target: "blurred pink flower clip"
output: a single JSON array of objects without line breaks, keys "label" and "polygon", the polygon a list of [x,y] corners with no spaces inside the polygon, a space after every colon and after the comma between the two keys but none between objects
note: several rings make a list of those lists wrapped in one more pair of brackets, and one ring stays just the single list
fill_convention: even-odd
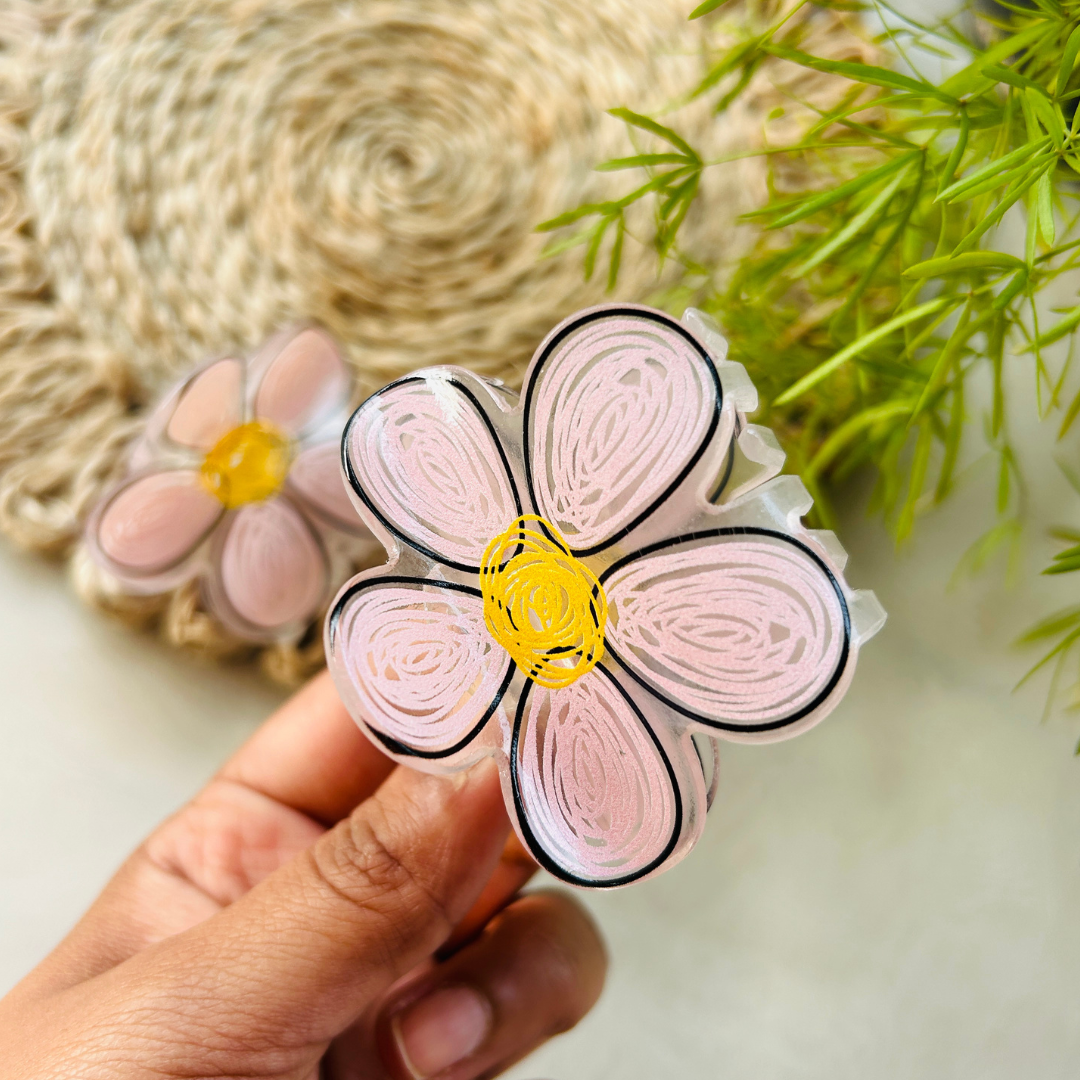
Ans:
[{"label": "blurred pink flower clip", "polygon": [[250,641],[283,640],[299,636],[319,613],[334,586],[336,555],[371,538],[347,497],[339,469],[340,436],[349,411],[349,374],[336,346],[325,332],[310,326],[278,333],[247,359],[228,357],[207,363],[171,391],[149,417],[144,434],[131,448],[126,478],[102,498],[88,521],[86,536],[90,555],[130,593],[159,594],[200,576],[208,605],[231,633]]}]

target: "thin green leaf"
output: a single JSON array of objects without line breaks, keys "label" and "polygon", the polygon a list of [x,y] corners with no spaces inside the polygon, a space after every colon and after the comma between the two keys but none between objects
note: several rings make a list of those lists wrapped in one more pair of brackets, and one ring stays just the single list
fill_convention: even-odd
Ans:
[{"label": "thin green leaf", "polygon": [[1016,685],[1015,689],[1019,689],[1037,672],[1056,656],[1070,648],[1075,641],[1080,637],[1080,627],[1068,634],[1049,652],[1022,677]]},{"label": "thin green leaf", "polygon": [[903,273],[904,277],[919,279],[938,277],[974,270],[1026,270],[1026,264],[1021,260],[1006,253],[979,251],[927,260],[907,268]]},{"label": "thin green leaf", "polygon": [[699,18],[716,10],[729,0],[705,0],[701,4],[692,11],[689,16],[691,20]]},{"label": "thin green leaf", "polygon": [[1064,146],[1066,135],[1065,121],[1057,105],[1050,100],[1044,93],[1040,94],[1031,89],[1026,89],[1025,93],[1033,110],[1042,126],[1052,138],[1056,147],[1060,149]]},{"label": "thin green leaf", "polygon": [[952,408],[944,442],[944,452],[938,480],[934,494],[934,501],[940,504],[951,491],[961,444],[965,418],[964,403],[964,379],[956,379],[952,395]]},{"label": "thin green leaf", "polygon": [[541,232],[551,231],[573,223],[587,216],[599,214],[613,217],[619,211],[649,193],[669,185],[674,179],[684,175],[687,170],[686,167],[666,172],[652,178],[647,182],[617,201],[611,202],[584,204],[537,225],[534,231]]},{"label": "thin green leaf", "polygon": [[967,146],[970,130],[970,115],[966,108],[961,111],[960,118],[960,127],[956,142],[950,154],[942,173],[936,194],[936,199],[940,199],[946,188],[954,182],[955,175],[960,167]]},{"label": "thin green leaf", "polygon": [[1053,245],[1056,234],[1053,207],[1051,182],[1049,172],[1045,172],[1039,179],[1035,191],[1039,229],[1045,243]]},{"label": "thin green leaf", "polygon": [[667,153],[658,153],[656,154],[644,154],[621,158],[612,159],[596,166],[595,171],[600,172],[609,172],[638,167],[646,167],[664,164],[673,164],[678,163],[690,165],[697,164],[683,154]]},{"label": "thin green leaf", "polygon": [[[944,383],[952,367],[961,346],[974,331],[969,328],[971,304],[970,300],[965,306],[949,338],[939,353],[938,358],[912,414],[913,419],[921,414]],[[988,312],[983,318],[988,319],[993,314]]]},{"label": "thin green leaf", "polygon": [[[997,204],[992,212],[982,217],[954,248],[954,252],[958,254],[968,250],[974,246],[985,232],[997,225],[1006,212],[1038,181],[1041,172],[1037,171],[1028,176],[1016,178],[998,199]],[[1042,171],[1049,171],[1054,163],[1052,159],[1042,167]]]},{"label": "thin green leaf", "polygon": [[899,156],[836,187],[800,202],[800,204],[769,224],[769,229],[779,229],[795,223],[839,201],[857,193],[899,170],[904,168],[919,155],[920,151],[913,151]]},{"label": "thin green leaf", "polygon": [[993,191],[1018,179],[1022,179],[1030,175],[1043,164],[1053,166],[1057,155],[1052,151],[1047,150],[1040,154],[1024,160],[1005,171],[986,177],[977,183],[972,182],[960,187],[959,191],[947,197],[942,201],[954,203],[960,200],[971,200],[984,193]]},{"label": "thin green leaf", "polygon": [[739,96],[743,92],[754,76],[764,59],[763,55],[759,54],[745,63],[738,79],[732,87],[718,99],[713,109],[714,115],[722,114]]},{"label": "thin green leaf", "polygon": [[610,217],[606,217],[597,223],[585,254],[584,263],[584,277],[590,281],[595,269],[595,265],[600,246],[607,231],[614,219]]},{"label": "thin green leaf", "polygon": [[940,89],[957,98],[975,95],[981,92],[983,82],[993,85],[994,81],[981,74],[980,68],[986,65],[993,64],[1017,54],[1047,34],[1045,24],[1035,23],[1021,31],[1003,39],[981,53],[979,58],[945,81]]},{"label": "thin green leaf", "polygon": [[922,97],[930,97],[950,105],[959,106],[958,100],[928,82],[918,80],[881,67],[853,62],[829,60],[800,51],[773,44],[765,46],[765,50],[777,57],[815,70],[838,75],[863,83],[894,89],[904,90]]},{"label": "thin green leaf", "polygon": [[907,171],[906,166],[892,180],[870,203],[833,236],[828,239],[804,262],[790,273],[796,278],[803,276],[848,243],[876,218],[880,219],[905,178]]},{"label": "thin green leaf", "polygon": [[1054,555],[1054,560],[1059,562],[1065,560],[1075,560],[1080,558],[1080,543],[1064,550]]},{"label": "thin green leaf", "polygon": [[984,568],[995,553],[1002,545],[1010,543],[1015,545],[1019,532],[1019,523],[1014,519],[1010,518],[995,525],[969,547],[962,557],[958,570],[965,569],[976,572]]},{"label": "thin green leaf", "polygon": [[1080,625],[1080,605],[1058,611],[1040,621],[1030,628],[1017,640],[1017,644],[1031,644],[1049,637],[1055,637],[1071,629]]},{"label": "thin green leaf", "polygon": [[1033,104],[1034,95],[1022,91],[1013,96],[1020,104],[1028,140],[1035,141],[1042,136],[1043,130],[1038,120]]},{"label": "thin green leaf", "polygon": [[661,204],[659,214],[662,219],[669,218],[678,205],[685,200],[694,198],[699,181],[699,174],[695,172],[685,180],[669,192]]},{"label": "thin green leaf", "polygon": [[621,214],[619,217],[609,263],[609,269],[606,290],[609,293],[613,292],[617,283],[621,262],[625,232],[625,219]]},{"label": "thin green leaf", "polygon": [[930,424],[924,420],[921,424],[913,455],[907,495],[897,523],[896,534],[898,540],[906,539],[910,534],[913,526],[917,501],[922,493],[928,468],[932,443],[932,430]]},{"label": "thin green leaf", "polygon": [[1023,89],[1032,89],[1043,95],[1048,96],[1046,89],[1015,70],[999,64],[989,64],[981,67],[981,73],[988,78]]},{"label": "thin green leaf", "polygon": [[845,363],[885,337],[906,326],[940,310],[951,302],[950,298],[941,297],[927,302],[900,314],[864,334],[817,367],[777,397],[775,404],[784,405],[795,399],[841,367]]},{"label": "thin green leaf", "polygon": [[977,185],[987,178],[1005,171],[1025,161],[1029,162],[1038,154],[1046,150],[1051,144],[1051,140],[1047,135],[1034,146],[1026,145],[988,163],[967,176],[946,187],[937,197],[937,201],[949,201],[964,194],[968,189]]},{"label": "thin green leaf", "polygon": [[918,175],[910,190],[908,201],[890,232],[862,273],[834,318],[834,325],[839,326],[858,302],[874,278],[885,259],[893,249],[904,233],[921,194],[925,170],[925,157],[920,157]]},{"label": "thin green leaf", "polygon": [[992,323],[988,334],[987,353],[992,365],[993,379],[993,387],[991,417],[991,437],[996,439],[1002,430],[1004,419],[1004,401],[1003,370],[1005,327],[1005,315],[999,311],[996,318]]},{"label": "thin green leaf", "polygon": [[568,236],[550,240],[545,245],[540,256],[545,259],[553,258],[573,248],[588,242],[592,233],[592,229],[583,229]]},{"label": "thin green leaf", "polygon": [[1041,573],[1050,576],[1075,572],[1080,569],[1080,555],[1076,555],[1068,559],[1057,562],[1046,568]]},{"label": "thin green leaf", "polygon": [[1079,390],[1072,400],[1065,413],[1058,431],[1058,438],[1061,439],[1067,434],[1080,411],[1080,392]]},{"label": "thin green leaf", "polygon": [[1059,340],[1069,334],[1080,325],[1080,306],[1074,308],[1062,319],[1050,329],[1023,348],[1021,352],[1032,352],[1039,348],[1043,348]]},{"label": "thin green leaf", "polygon": [[1004,514],[1008,508],[1011,492],[1011,481],[1013,460],[1011,450],[1007,445],[1000,451],[996,503],[996,508],[999,515]]},{"label": "thin green leaf", "polygon": [[696,173],[675,191],[669,204],[662,212],[662,217],[666,219],[677,204],[679,208],[671,219],[666,221],[658,237],[658,250],[661,257],[665,257],[675,242],[679,230],[696,196],[700,174]]},{"label": "thin green leaf", "polygon": [[832,463],[839,453],[867,429],[883,421],[907,415],[910,411],[910,403],[905,401],[893,401],[865,409],[846,421],[829,435],[805,469],[804,475],[817,476],[822,474]]},{"label": "thin green leaf", "polygon": [[1075,67],[1078,54],[1080,54],[1080,26],[1076,26],[1070,34],[1063,51],[1056,82],[1056,91],[1059,96],[1064,92]]},{"label": "thin green leaf", "polygon": [[995,297],[992,303],[992,309],[997,312],[1003,311],[1016,296],[1027,287],[1029,279],[1029,273],[1026,266],[1016,272],[999,294]]},{"label": "thin green leaf", "polygon": [[651,192],[658,191],[668,187],[678,179],[685,176],[690,167],[680,167],[657,175],[633,191],[614,202],[601,205],[601,212],[612,213],[625,208]]},{"label": "thin green leaf", "polygon": [[689,95],[690,101],[698,98],[713,88],[726,77],[740,67],[753,61],[755,54],[760,55],[758,40],[752,40],[734,48],[718,63],[714,65]]},{"label": "thin green leaf", "polygon": [[696,164],[700,164],[701,160],[699,156],[683,138],[670,128],[663,125],[651,118],[638,113],[624,107],[620,107],[609,110],[610,115],[614,116],[633,126],[649,132],[657,136],[673,145]]},{"label": "thin green leaf", "polygon": [[552,231],[573,223],[586,216],[597,213],[602,211],[605,204],[584,204],[539,224],[535,227],[538,232]]}]

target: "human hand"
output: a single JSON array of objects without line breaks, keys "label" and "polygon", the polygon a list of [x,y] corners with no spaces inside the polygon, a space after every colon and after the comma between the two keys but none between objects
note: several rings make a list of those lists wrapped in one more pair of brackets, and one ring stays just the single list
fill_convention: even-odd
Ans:
[{"label": "human hand", "polygon": [[453,778],[437,778],[394,766],[352,724],[325,673],[281,707],[192,802],[165,823],[130,857],[78,925],[53,953],[0,1003],[0,1057],[8,1080],[159,1080],[238,1077],[283,1080],[402,1080],[419,1076],[455,1080],[493,1076],[552,1035],[572,1027],[600,994],[607,960],[597,931],[581,907],[565,893],[541,892],[513,899],[534,868],[509,832],[496,766],[489,760]]}]

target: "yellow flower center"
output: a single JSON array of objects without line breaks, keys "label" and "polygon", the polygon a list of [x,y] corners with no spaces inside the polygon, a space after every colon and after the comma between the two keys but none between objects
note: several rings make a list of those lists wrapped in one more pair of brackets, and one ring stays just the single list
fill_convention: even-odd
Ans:
[{"label": "yellow flower center", "polygon": [[593,668],[603,655],[607,607],[604,591],[595,575],[571,554],[569,548],[555,527],[537,515],[522,516],[489,543],[482,557],[480,580],[486,624],[494,637],[533,681],[546,688],[564,688]]},{"label": "yellow flower center", "polygon": [[277,493],[284,483],[290,466],[292,449],[290,439],[274,427],[261,421],[252,421],[228,431],[206,455],[200,470],[203,484],[225,507],[231,509],[248,503],[262,501]]}]

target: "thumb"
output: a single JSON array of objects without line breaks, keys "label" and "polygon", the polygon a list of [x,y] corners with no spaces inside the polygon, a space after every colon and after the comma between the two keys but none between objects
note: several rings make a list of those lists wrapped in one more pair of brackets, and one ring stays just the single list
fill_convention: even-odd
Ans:
[{"label": "thumb", "polygon": [[197,1039],[212,1031],[212,1043],[223,1050],[234,1038],[239,1045],[268,1044],[286,1050],[325,1043],[345,1028],[398,978],[432,954],[471,907],[496,866],[508,831],[496,765],[489,758],[467,772],[446,779],[399,767],[374,795],[309,849],[214,917],[137,955],[114,971],[139,980],[142,1006],[148,984],[161,988],[175,1017],[179,1001]]}]

